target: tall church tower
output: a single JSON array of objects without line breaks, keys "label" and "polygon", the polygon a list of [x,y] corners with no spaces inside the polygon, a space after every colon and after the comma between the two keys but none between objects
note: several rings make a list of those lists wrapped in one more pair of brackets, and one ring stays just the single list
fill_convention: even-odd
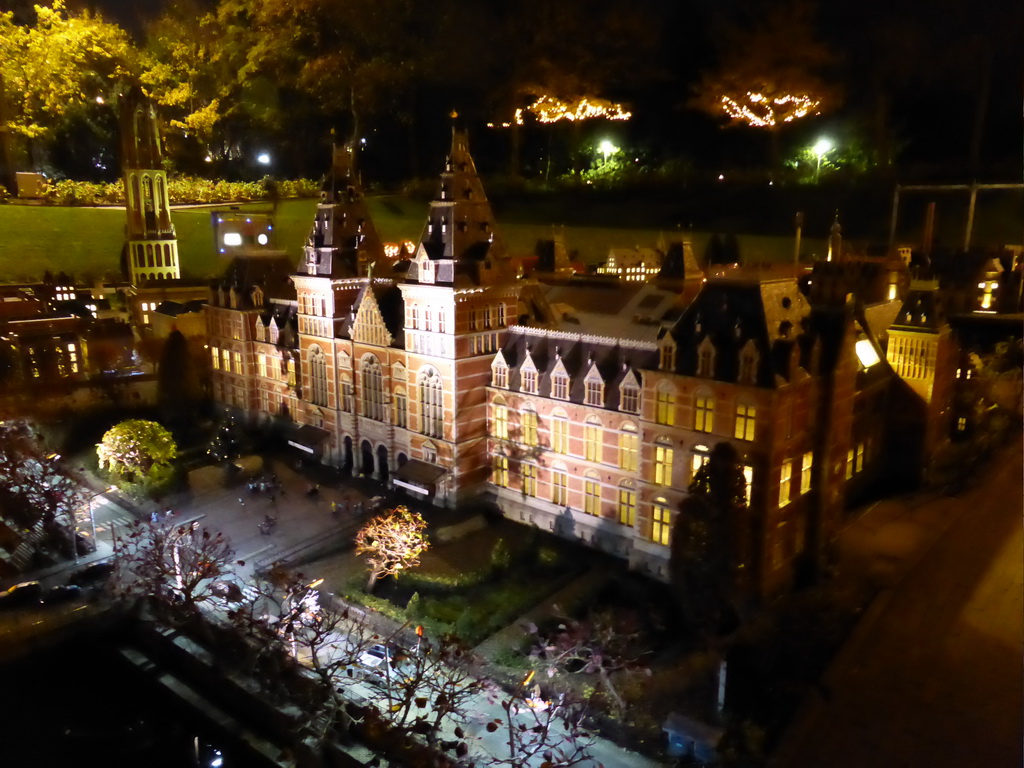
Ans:
[{"label": "tall church tower", "polygon": [[467,134],[453,130],[452,145],[415,255],[409,267],[405,283],[400,284],[405,311],[404,340],[413,399],[411,408],[419,436],[412,447],[414,457],[448,467],[444,490],[448,503],[476,494],[487,480],[490,469],[487,455],[486,388],[490,380],[490,362],[502,343],[507,326],[515,322],[519,286],[514,278],[513,266],[495,229],[494,218],[468,148]]},{"label": "tall church tower", "polygon": [[171,218],[166,176],[163,166],[163,153],[155,109],[137,84],[121,97],[120,129],[122,144],[122,162],[127,218],[127,263],[130,283],[137,287],[156,281],[181,279],[177,242]]}]

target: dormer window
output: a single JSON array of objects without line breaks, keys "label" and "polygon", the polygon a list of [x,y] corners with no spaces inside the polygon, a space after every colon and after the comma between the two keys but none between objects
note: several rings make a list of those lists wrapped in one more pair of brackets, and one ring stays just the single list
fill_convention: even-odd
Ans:
[{"label": "dormer window", "polygon": [[604,395],[604,383],[596,379],[592,379],[585,382],[585,405],[599,406],[603,405]]},{"label": "dormer window", "polygon": [[569,396],[569,378],[562,374],[554,374],[552,377],[552,397],[556,399],[568,400]]},{"label": "dormer window", "polygon": [[675,367],[676,351],[676,347],[672,338],[667,336],[660,349],[660,362],[659,366],[661,370],[673,370]]},{"label": "dormer window", "polygon": [[492,365],[492,386],[505,389],[508,389],[508,368],[504,363]]},{"label": "dormer window", "polygon": [[621,388],[621,410],[626,412],[635,413],[639,413],[639,389],[631,385],[626,385]]},{"label": "dormer window", "polygon": [[706,377],[713,377],[715,354],[715,347],[707,336],[701,343],[698,348],[698,353],[697,376]]},{"label": "dormer window", "polygon": [[532,394],[537,394],[537,389],[538,379],[536,370],[523,370],[521,373],[521,391]]},{"label": "dormer window", "polygon": [[739,383],[750,384],[756,383],[756,379],[759,356],[753,340],[749,340],[740,352],[739,361],[739,372],[738,379]]}]

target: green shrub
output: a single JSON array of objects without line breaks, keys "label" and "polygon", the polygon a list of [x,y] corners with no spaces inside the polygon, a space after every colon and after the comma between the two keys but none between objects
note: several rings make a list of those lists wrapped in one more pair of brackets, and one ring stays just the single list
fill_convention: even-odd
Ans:
[{"label": "green shrub", "polygon": [[507,544],[503,538],[499,538],[495,543],[492,549],[490,559],[490,565],[492,573],[497,575],[507,572],[511,564],[511,556]]},{"label": "green shrub", "polygon": [[559,551],[550,547],[544,546],[539,549],[537,555],[537,562],[541,567],[550,568],[558,565],[561,558]]},{"label": "green shrub", "polygon": [[468,643],[475,643],[478,637],[481,633],[481,621],[472,607],[467,607],[460,615],[455,623],[454,628],[455,633],[461,638]]},{"label": "green shrub", "polygon": [[420,603],[420,597],[418,592],[414,592],[407,604],[405,610],[405,614],[409,619],[418,618],[422,610]]}]

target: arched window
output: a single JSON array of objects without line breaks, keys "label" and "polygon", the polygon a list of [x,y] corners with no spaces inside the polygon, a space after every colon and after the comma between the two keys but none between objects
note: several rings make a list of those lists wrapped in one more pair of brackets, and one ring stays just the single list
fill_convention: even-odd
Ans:
[{"label": "arched window", "polygon": [[631,471],[637,471],[639,462],[639,438],[636,425],[630,422],[626,422],[620,427],[619,442],[619,467],[624,470]]},{"label": "arched window", "polygon": [[407,413],[408,409],[406,393],[404,387],[397,387],[394,394],[394,424],[399,427],[403,428],[407,428]]},{"label": "arched window", "polygon": [[600,421],[597,417],[589,417],[584,427],[584,458],[589,461],[601,461],[601,448],[603,440],[602,435],[602,429]]},{"label": "arched window", "polygon": [[419,381],[421,412],[421,429],[424,434],[433,437],[443,437],[443,420],[444,415],[442,381],[436,370],[428,369],[420,373]]},{"label": "arched window", "polygon": [[713,432],[714,420],[715,401],[712,395],[706,391],[698,391],[695,396],[694,405],[694,430],[701,432]]},{"label": "arched window", "polygon": [[599,476],[595,471],[588,471],[585,476],[584,481],[584,510],[588,515],[600,516],[601,500],[601,484]]},{"label": "arched window", "polygon": [[656,423],[669,426],[674,425],[675,417],[675,395],[670,383],[664,381],[658,388],[656,400]]},{"label": "arched window", "polygon": [[552,503],[560,507],[566,506],[568,499],[568,471],[564,464],[558,462],[552,466],[551,475],[551,499]]},{"label": "arched window", "polygon": [[757,372],[759,357],[756,346],[752,338],[744,346],[739,354],[739,370],[738,379],[739,383],[743,383],[752,384],[756,383]]},{"label": "arched window", "polygon": [[375,357],[369,356],[363,359],[361,366],[361,407],[362,415],[378,421],[385,421],[385,414],[383,391],[383,375],[379,361]]},{"label": "arched window", "polygon": [[501,454],[493,456],[493,480],[494,484],[500,487],[507,488],[508,486],[509,475],[508,458]]},{"label": "arched window", "polygon": [[652,514],[651,541],[666,546],[670,544],[671,526],[671,511],[667,500],[663,497],[656,497],[653,501]]},{"label": "arched window", "polygon": [[705,337],[698,347],[698,353],[697,376],[711,378],[714,374],[714,366],[716,350],[709,337]]},{"label": "arched window", "polygon": [[310,366],[311,386],[311,399],[314,404],[322,406],[326,406],[328,402],[327,369],[326,358],[322,350],[318,346],[311,348]]},{"label": "arched window", "polygon": [[349,412],[353,412],[353,387],[352,382],[347,374],[342,377],[341,386],[341,407],[343,411]]},{"label": "arched window", "polygon": [[508,440],[508,409],[503,400],[499,398],[495,398],[492,408],[492,433],[495,438],[503,440]]},{"label": "arched window", "polygon": [[551,441],[551,450],[557,453],[564,454],[569,454],[569,421],[565,412],[559,408],[552,412],[550,419]]},{"label": "arched window", "polygon": [[663,485],[668,486],[672,484],[672,479],[674,455],[674,451],[671,445],[671,441],[667,438],[662,437],[657,440],[655,447],[655,463],[654,482],[659,485]]},{"label": "arched window", "polygon": [[538,445],[538,416],[532,405],[526,404],[520,414],[521,437],[520,442],[529,446],[534,446]]},{"label": "arched window", "polygon": [[631,527],[635,524],[635,519],[637,496],[635,488],[630,481],[625,481],[620,486],[618,490],[618,520],[620,524]]},{"label": "arched window", "polygon": [[748,441],[754,441],[756,432],[756,406],[752,404],[743,402],[738,402],[736,408],[736,415],[734,433],[735,438]]}]

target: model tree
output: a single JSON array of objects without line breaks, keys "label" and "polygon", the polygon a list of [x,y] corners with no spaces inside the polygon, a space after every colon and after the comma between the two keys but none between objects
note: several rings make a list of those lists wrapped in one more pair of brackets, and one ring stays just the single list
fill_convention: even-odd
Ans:
[{"label": "model tree", "polygon": [[357,555],[366,554],[370,565],[370,571],[365,592],[371,593],[380,577],[398,574],[407,569],[419,565],[419,558],[430,546],[425,532],[426,523],[422,516],[402,505],[373,518],[357,532],[355,542]]},{"label": "model tree", "polygon": [[827,45],[815,33],[808,4],[796,2],[772,7],[767,16],[758,22],[732,25],[724,28],[718,45],[719,61],[716,68],[705,71],[694,93],[693,106],[713,116],[726,118],[733,124],[766,130],[771,138],[773,168],[778,168],[781,161],[778,133],[783,127],[810,116],[818,115],[836,106],[840,99],[839,90],[824,79],[822,73],[832,64],[833,56]]},{"label": "model tree", "polygon": [[40,443],[27,423],[23,421],[0,421],[0,509],[5,517],[12,519],[24,528],[30,528],[41,520],[51,524],[60,516],[73,520],[76,513],[84,507],[86,499],[83,489],[65,473],[58,461],[60,457],[50,452]]},{"label": "model tree", "polygon": [[697,472],[689,488],[690,495],[682,503],[671,544],[670,575],[683,611],[692,627],[700,634],[706,643],[711,643],[735,622],[738,596],[741,558],[738,533],[742,528],[742,517],[746,507],[746,486],[742,468],[735,448],[727,443],[718,443],[711,452],[708,459]]},{"label": "model tree", "polygon": [[239,456],[241,452],[241,440],[240,431],[236,419],[229,413],[226,418],[216,427],[208,448],[207,453],[211,460],[219,464],[231,461]]},{"label": "model tree", "polygon": [[170,432],[156,422],[146,420],[132,419],[117,424],[105,433],[96,450],[100,468],[109,470],[115,477],[126,483],[151,483],[161,481],[169,477],[171,463],[177,454],[176,444]]}]

